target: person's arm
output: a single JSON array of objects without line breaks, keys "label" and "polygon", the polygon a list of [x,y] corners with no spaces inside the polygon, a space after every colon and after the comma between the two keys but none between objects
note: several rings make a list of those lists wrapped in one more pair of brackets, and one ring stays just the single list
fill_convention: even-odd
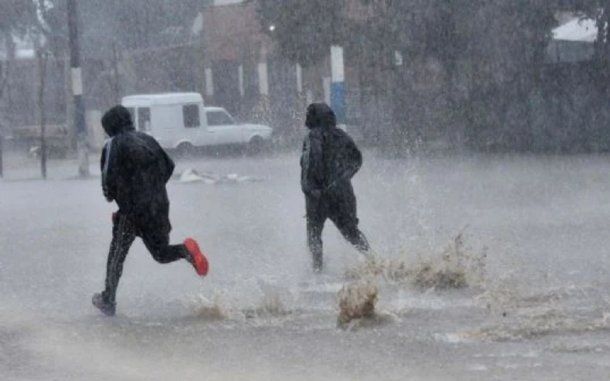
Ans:
[{"label": "person's arm", "polygon": [[117,151],[113,143],[114,139],[110,138],[103,147],[100,163],[101,163],[102,183],[102,187],[103,193],[108,202],[112,202],[116,196],[116,171]]},{"label": "person's arm", "polygon": [[163,176],[164,182],[165,183],[167,183],[170,179],[173,173],[175,166],[174,162],[173,161],[165,151],[161,147],[161,150],[163,158],[164,178]]},{"label": "person's arm", "polygon": [[324,168],[322,135],[313,131],[308,134],[305,142],[303,152],[302,185],[302,189],[305,194],[316,196],[319,196],[324,187]]},{"label": "person's arm", "polygon": [[340,166],[335,176],[332,181],[325,190],[330,191],[336,186],[346,181],[350,181],[355,174],[357,173],[361,166],[363,161],[362,154],[351,137],[345,133],[341,132],[340,137],[343,141],[343,146],[341,154],[338,158],[340,162]]},{"label": "person's arm", "polygon": [[363,160],[361,151],[360,151],[351,137],[350,138],[346,133],[345,137],[347,138],[346,157],[345,169],[341,175],[342,179],[349,180],[358,172],[362,165]]}]

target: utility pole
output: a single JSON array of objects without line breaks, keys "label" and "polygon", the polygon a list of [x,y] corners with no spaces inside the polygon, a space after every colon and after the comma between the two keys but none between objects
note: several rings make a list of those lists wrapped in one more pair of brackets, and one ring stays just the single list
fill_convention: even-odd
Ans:
[{"label": "utility pole", "polygon": [[4,177],[3,176],[3,139],[2,130],[0,127],[0,178]]},{"label": "utility pole", "polygon": [[335,112],[338,126],[346,123],[346,99],[345,78],[344,55],[343,47],[335,45],[331,46],[330,58],[331,60],[331,72],[330,105]]},{"label": "utility pole", "polygon": [[72,85],[72,91],[74,106],[74,126],[76,131],[79,168],[78,172],[80,177],[89,177],[89,171],[87,133],[85,118],[85,110],[83,96],[82,74],[80,64],[80,51],[78,35],[78,23],[77,0],[67,0],[67,6],[69,35],[70,61]]},{"label": "utility pole", "polygon": [[38,100],[40,131],[40,156],[41,174],[44,180],[47,178],[47,155],[46,132],[46,118],[44,97],[46,81],[46,69],[48,53],[44,51],[42,47],[38,46],[36,50],[36,54],[38,63],[39,77]]},{"label": "utility pole", "polygon": [[116,42],[114,40],[112,46],[112,72],[113,74],[112,89],[115,103],[120,103],[120,97],[121,91],[119,77],[119,70],[118,66],[119,58],[117,50]]}]

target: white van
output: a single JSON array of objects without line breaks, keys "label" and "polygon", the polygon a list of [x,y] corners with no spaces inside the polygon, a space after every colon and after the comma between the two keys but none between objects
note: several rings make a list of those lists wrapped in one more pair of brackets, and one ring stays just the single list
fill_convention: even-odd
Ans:
[{"label": "white van", "polygon": [[199,93],[166,93],[162,94],[144,94],[127,96],[122,99],[122,105],[130,111],[136,129],[149,134],[155,138],[163,148],[174,149],[186,153],[197,147],[221,145],[249,145],[252,150],[260,150],[265,144],[271,140],[272,130],[269,126],[253,124],[238,124],[225,109],[218,107],[204,107],[203,99]]}]

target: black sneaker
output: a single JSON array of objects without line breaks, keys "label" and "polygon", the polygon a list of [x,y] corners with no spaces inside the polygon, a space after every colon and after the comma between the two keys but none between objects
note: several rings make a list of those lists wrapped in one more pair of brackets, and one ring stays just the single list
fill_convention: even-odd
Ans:
[{"label": "black sneaker", "polygon": [[104,314],[107,316],[113,316],[115,315],[116,305],[115,303],[111,303],[105,300],[102,293],[96,293],[95,295],[94,293],[92,300],[92,304],[96,307]]}]

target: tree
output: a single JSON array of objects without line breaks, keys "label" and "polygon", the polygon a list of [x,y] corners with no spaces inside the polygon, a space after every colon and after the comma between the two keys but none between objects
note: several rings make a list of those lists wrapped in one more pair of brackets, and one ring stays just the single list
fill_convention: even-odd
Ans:
[{"label": "tree", "polygon": [[[501,0],[473,1],[430,0],[386,1],[387,16],[381,24],[397,50],[402,51],[407,58],[402,72],[393,83],[398,84],[395,92],[395,121],[407,120],[415,126],[416,136],[426,138],[438,136],[449,138],[450,142],[459,142],[463,130],[472,145],[479,147],[492,143],[516,148],[529,146],[532,110],[529,96],[540,85],[540,72],[544,66],[545,50],[555,21],[553,16],[556,6],[552,1],[532,0],[505,1]],[[422,70],[429,70],[437,64],[440,68],[439,80],[428,79],[428,87],[410,90],[410,82],[417,82]],[[427,99],[427,103],[419,103],[417,108],[409,107],[409,103],[418,103],[420,99]]]},{"label": "tree", "polygon": [[[0,62],[0,100],[2,100],[9,82],[11,69],[14,63],[15,53],[15,37],[19,36],[22,37],[26,35],[31,26],[34,22],[35,16],[35,5],[32,1],[14,0],[0,0],[0,39],[4,44],[6,55],[4,62]],[[0,112],[0,121],[2,116]]]},{"label": "tree", "polygon": [[47,177],[47,160],[48,154],[47,150],[45,93],[47,81],[47,66],[49,55],[51,54],[50,47],[56,36],[50,28],[47,23],[50,4],[44,0],[38,0],[34,2],[36,10],[36,14],[30,35],[33,40],[35,49],[38,72],[38,95],[37,100],[40,130],[40,161],[41,175],[45,180]]},{"label": "tree", "polygon": [[293,62],[308,66],[318,63],[327,56],[331,45],[345,43],[346,35],[345,1],[339,0],[310,0],[306,1],[294,0],[258,0],[256,10],[263,32],[270,36],[277,44],[281,54]]}]

